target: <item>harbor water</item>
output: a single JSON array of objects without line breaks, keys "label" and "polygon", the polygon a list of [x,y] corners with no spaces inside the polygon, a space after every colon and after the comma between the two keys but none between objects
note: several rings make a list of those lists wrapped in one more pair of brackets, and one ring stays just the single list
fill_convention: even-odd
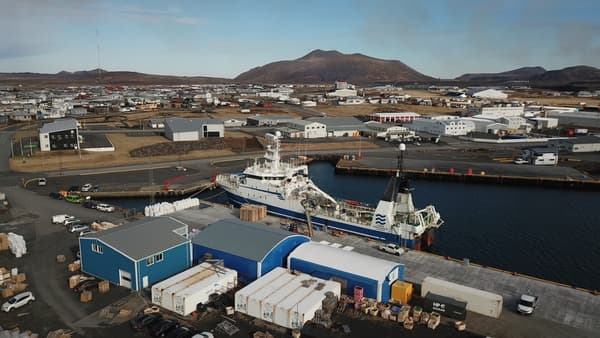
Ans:
[{"label": "harbor water", "polygon": [[[600,290],[600,215],[598,192],[521,186],[509,186],[437,181],[411,180],[415,207],[423,207],[428,204],[433,204],[446,222],[436,231],[434,244],[429,250],[434,253],[459,259],[469,259],[470,262],[524,274],[579,287],[595,290]],[[312,179],[323,190],[336,197],[364,202],[374,205],[379,201],[389,181],[389,177],[335,174],[334,167],[330,162],[314,162],[309,165],[309,172]],[[129,199],[105,199],[102,201],[141,211],[149,202],[148,198]],[[201,193],[196,197],[227,204],[226,195],[220,189]]]}]

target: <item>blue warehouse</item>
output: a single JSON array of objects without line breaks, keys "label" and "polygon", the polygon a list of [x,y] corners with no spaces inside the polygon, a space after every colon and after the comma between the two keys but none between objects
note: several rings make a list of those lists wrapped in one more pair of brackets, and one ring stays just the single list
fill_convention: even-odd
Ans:
[{"label": "blue warehouse", "polygon": [[170,217],[150,217],[117,227],[80,237],[79,242],[81,257],[81,270],[86,273],[109,281],[113,284],[136,290],[142,289],[167,278],[192,266],[192,250],[191,241],[187,238],[189,226]]},{"label": "blue warehouse", "polygon": [[192,239],[194,262],[201,260],[208,256],[214,259],[222,259],[226,267],[237,271],[239,280],[245,282],[253,281],[277,267],[285,267],[288,254],[301,244],[311,241],[308,237],[292,233],[281,229],[269,227],[264,225],[246,222],[235,219],[227,219],[211,224]]},{"label": "blue warehouse", "polygon": [[397,280],[404,280],[404,265],[332,246],[315,242],[310,242],[301,245],[288,255],[288,269],[297,270],[319,278],[338,281],[342,286],[342,292],[352,295],[355,286],[363,287],[365,297],[376,299],[382,302],[387,302],[391,297],[391,285]]}]

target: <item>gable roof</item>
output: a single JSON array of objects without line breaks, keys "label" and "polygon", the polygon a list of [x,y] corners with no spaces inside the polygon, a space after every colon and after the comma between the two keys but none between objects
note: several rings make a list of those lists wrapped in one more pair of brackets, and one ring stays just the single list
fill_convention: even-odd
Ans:
[{"label": "gable roof", "polygon": [[170,217],[148,217],[137,221],[125,224],[121,226],[90,234],[82,238],[91,238],[99,240],[103,242],[134,260],[138,261],[152,255],[190,241],[189,239],[173,232],[178,229],[185,228],[187,234],[187,225]]},{"label": "gable roof", "polygon": [[301,238],[303,242],[307,242],[311,239],[305,236],[296,234],[280,229],[234,219],[228,219],[213,223],[206,228],[193,238],[192,243],[204,247],[225,252],[255,261],[262,261],[269,252],[281,242],[287,239],[296,237]]},{"label": "gable roof", "polygon": [[40,128],[39,132],[42,133],[48,133],[60,131],[73,129],[77,129],[77,121],[74,119],[61,119],[57,120],[54,120],[56,121],[50,123],[46,123]]}]

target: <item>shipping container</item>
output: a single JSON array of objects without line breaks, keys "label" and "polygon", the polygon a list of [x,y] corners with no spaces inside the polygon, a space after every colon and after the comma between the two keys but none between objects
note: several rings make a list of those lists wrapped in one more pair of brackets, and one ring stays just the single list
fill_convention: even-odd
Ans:
[{"label": "shipping container", "polygon": [[[303,280],[302,275],[298,275],[289,282],[265,298],[261,302],[261,316],[260,318],[266,321],[273,322],[273,319],[276,306],[281,302],[293,294],[297,290],[301,287]],[[305,276],[308,280],[309,276]]]},{"label": "shipping container", "polygon": [[397,281],[392,284],[391,289],[391,295],[392,301],[398,302],[402,304],[408,304],[412,297],[413,289],[413,285],[410,283],[401,281]]},{"label": "shipping container", "polygon": [[278,322],[275,324],[290,328],[302,328],[306,322],[313,319],[316,311],[322,308],[322,303],[325,298],[327,293],[331,292],[339,299],[341,292],[341,284],[334,281],[326,281],[325,285],[322,289],[312,293],[299,303],[291,307],[288,311],[288,318],[286,322]]},{"label": "shipping container", "polygon": [[235,296],[236,310],[256,318],[271,322],[287,328],[299,328],[307,321],[313,318],[315,311],[321,308],[327,292],[332,292],[336,297],[340,297],[341,285],[337,282],[324,280],[300,273],[292,273],[285,269],[279,267],[237,292]]},{"label": "shipping container", "polygon": [[160,304],[162,301],[163,291],[177,284],[182,281],[206,270],[206,265],[199,264],[193,267],[171,277],[165,280],[155,284],[151,286],[152,299],[152,303],[156,304]]},{"label": "shipping container", "polygon": [[235,310],[243,313],[247,313],[248,297],[258,291],[262,289],[281,276],[287,274],[287,270],[283,268],[276,268],[260,278],[260,279],[248,285],[242,289],[236,292],[234,300],[235,304]]},{"label": "shipping container", "polygon": [[199,264],[192,274],[184,272],[183,278],[177,276],[173,279],[174,283],[168,280],[161,282],[165,284],[152,288],[152,295],[153,303],[169,310],[185,316],[190,314],[196,310],[198,304],[208,303],[210,295],[217,293],[220,294],[232,289],[237,285],[237,272],[223,267],[206,263]]},{"label": "shipping container", "polygon": [[297,276],[288,273],[281,276],[253,294],[248,296],[247,310],[246,314],[247,314],[256,318],[262,318],[262,304],[263,300],[278,290],[283,287],[297,277]]},{"label": "shipping container", "polygon": [[453,298],[462,301],[467,302],[467,310],[498,319],[502,311],[503,299],[501,295],[453,283],[443,280],[430,277],[426,277],[423,281],[421,288],[421,296],[423,297],[430,292],[443,296]]},{"label": "shipping container", "polygon": [[433,292],[428,292],[424,299],[423,308],[427,312],[436,312],[441,314],[442,316],[452,318],[458,320],[465,320],[466,316],[466,311],[467,303],[462,301],[457,300],[453,298],[447,297],[432,293]]}]

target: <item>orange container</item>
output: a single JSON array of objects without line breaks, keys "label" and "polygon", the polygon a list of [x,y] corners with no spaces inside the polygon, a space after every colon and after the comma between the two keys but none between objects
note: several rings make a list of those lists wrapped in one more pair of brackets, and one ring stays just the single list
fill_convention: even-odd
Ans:
[{"label": "orange container", "polygon": [[402,304],[408,304],[412,297],[413,289],[413,285],[410,283],[401,281],[397,281],[392,284],[391,289],[391,298],[396,301]]}]

